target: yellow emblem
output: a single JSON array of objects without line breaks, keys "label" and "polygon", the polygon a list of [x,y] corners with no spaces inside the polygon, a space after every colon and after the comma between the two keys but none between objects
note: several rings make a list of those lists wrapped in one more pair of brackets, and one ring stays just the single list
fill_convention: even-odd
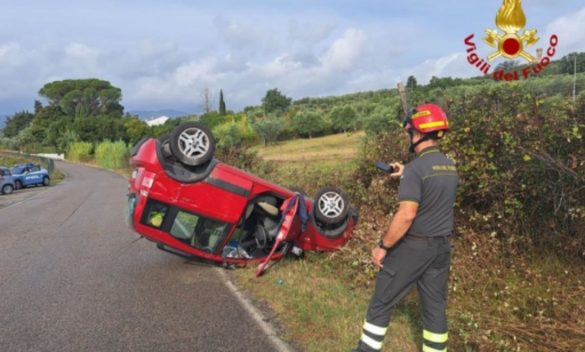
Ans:
[{"label": "yellow emblem", "polygon": [[488,56],[488,60],[491,61],[501,56],[510,59],[521,57],[530,63],[534,63],[537,59],[524,50],[537,43],[539,39],[536,29],[526,30],[520,35],[520,31],[526,26],[526,18],[522,9],[521,0],[504,0],[496,16],[496,26],[505,33],[502,35],[496,30],[490,29],[486,29],[487,36],[483,40],[492,47],[497,48],[497,51]]}]

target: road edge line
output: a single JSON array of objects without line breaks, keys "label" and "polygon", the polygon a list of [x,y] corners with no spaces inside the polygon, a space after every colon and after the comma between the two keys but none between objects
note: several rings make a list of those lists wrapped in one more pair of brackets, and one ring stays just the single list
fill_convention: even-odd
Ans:
[{"label": "road edge line", "polygon": [[295,352],[295,350],[280,338],[278,336],[275,329],[269,324],[264,316],[244,295],[233,283],[227,276],[223,270],[225,269],[215,267],[215,269],[223,280],[228,288],[261,329],[268,337],[270,341],[278,352]]}]

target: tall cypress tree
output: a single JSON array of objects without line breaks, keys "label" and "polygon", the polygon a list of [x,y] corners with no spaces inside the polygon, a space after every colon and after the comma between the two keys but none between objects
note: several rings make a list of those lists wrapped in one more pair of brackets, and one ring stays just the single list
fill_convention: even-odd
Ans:
[{"label": "tall cypress tree", "polygon": [[226,106],[223,95],[223,91],[221,90],[220,89],[219,107],[219,114],[223,116],[224,115],[226,114]]}]

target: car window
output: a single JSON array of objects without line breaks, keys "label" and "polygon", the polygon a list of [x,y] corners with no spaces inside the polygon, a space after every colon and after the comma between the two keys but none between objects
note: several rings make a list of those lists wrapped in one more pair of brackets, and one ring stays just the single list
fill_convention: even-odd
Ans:
[{"label": "car window", "polygon": [[227,224],[180,210],[179,210],[170,231],[171,235],[195,248],[210,252],[214,252],[223,239],[226,232]]},{"label": "car window", "polygon": [[160,203],[152,203],[148,210],[146,217],[146,224],[155,228],[161,228],[163,224],[166,215],[169,209],[167,205]]},{"label": "car window", "polygon": [[13,175],[14,174],[18,174],[16,175],[24,173],[24,169],[26,168],[23,167],[16,167],[12,168],[12,170]]},{"label": "car window", "polygon": [[32,172],[36,172],[40,171],[40,167],[38,166],[31,166],[33,167],[29,167],[29,171]]}]

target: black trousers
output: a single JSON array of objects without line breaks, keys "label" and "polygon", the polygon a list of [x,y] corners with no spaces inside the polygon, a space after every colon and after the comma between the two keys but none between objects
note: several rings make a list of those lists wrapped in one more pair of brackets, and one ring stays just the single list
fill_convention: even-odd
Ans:
[{"label": "black trousers", "polygon": [[451,246],[448,237],[424,238],[407,235],[388,252],[383,263],[383,267],[378,273],[374,292],[370,302],[363,328],[363,332],[358,345],[358,351],[369,352],[380,351],[389,323],[392,309],[409,291],[412,285],[416,283],[422,308],[423,336],[424,343],[422,347],[422,352],[440,352],[447,351],[447,325],[446,312],[448,289],[448,275],[450,266]]}]

